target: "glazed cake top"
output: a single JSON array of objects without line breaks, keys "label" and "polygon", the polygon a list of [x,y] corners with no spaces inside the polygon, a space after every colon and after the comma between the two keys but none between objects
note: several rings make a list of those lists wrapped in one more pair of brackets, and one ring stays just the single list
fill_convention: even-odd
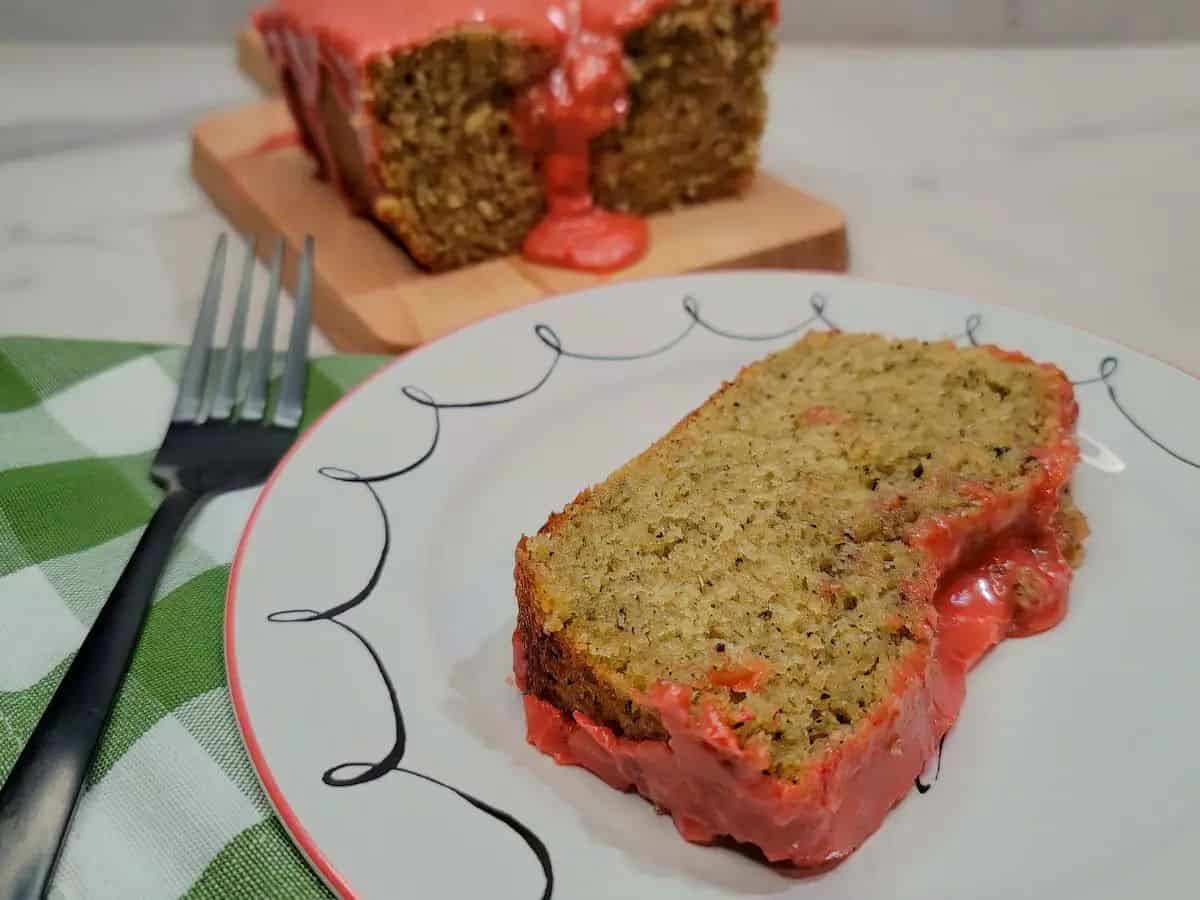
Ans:
[{"label": "glazed cake top", "polygon": [[[439,34],[459,28],[478,24],[515,32],[536,43],[555,46],[562,44],[576,9],[583,28],[596,33],[623,33],[644,23],[658,10],[678,0],[343,0],[334,4],[323,0],[278,0],[258,13],[257,22],[260,28],[283,28],[297,34],[313,34],[328,48],[332,45],[346,60],[361,63],[379,54],[425,43]],[[771,6],[773,16],[777,14],[777,0],[743,0]]]}]

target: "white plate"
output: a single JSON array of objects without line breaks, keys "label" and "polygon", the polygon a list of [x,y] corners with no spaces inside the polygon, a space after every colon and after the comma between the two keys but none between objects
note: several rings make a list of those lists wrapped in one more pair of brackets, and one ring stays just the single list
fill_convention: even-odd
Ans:
[{"label": "white plate", "polygon": [[[995,307],[947,296],[830,276],[732,272],[625,284],[562,297],[495,318],[406,356],[346,398],[301,440],[264,492],[239,549],[228,592],[227,659],[240,724],[260,776],[290,833],[336,891],[346,896],[539,898],[544,872],[531,847],[540,838],[552,860],[555,898],[708,898],[756,895],[837,898],[1184,896],[1200,851],[1200,768],[1197,764],[1200,612],[1200,381],[1102,338]],[[1075,475],[1077,498],[1093,529],[1064,624],[1042,636],[1005,643],[973,672],[964,711],[946,746],[940,779],[928,794],[908,796],[858,852],[828,874],[796,881],[732,850],[689,845],[640,797],[614,792],[583,769],[560,767],[525,743],[521,705],[511,680],[513,546],[577,493],[651,442],[746,363],[795,338],[747,339],[827,323],[813,314],[813,295],[825,297],[824,318],[844,329],[996,343],[1060,365],[1078,386],[1084,462]],[[535,835],[528,844],[518,831],[428,779],[437,779],[514,816]],[[330,610],[359,597],[363,602],[334,616],[301,623],[268,620],[280,609]],[[408,472],[368,487],[322,476],[323,466],[374,476],[418,464]],[[392,771],[397,727],[388,687],[403,715],[405,773]],[[391,531],[383,563],[384,512]]]}]

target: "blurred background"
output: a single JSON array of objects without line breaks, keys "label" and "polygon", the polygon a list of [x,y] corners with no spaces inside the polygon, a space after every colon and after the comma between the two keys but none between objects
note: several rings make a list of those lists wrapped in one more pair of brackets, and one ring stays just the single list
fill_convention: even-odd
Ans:
[{"label": "blurred background", "polygon": [[[1131,42],[1200,39],[1200,0],[782,0],[783,9],[782,38],[815,42],[1018,45]],[[0,41],[207,41],[229,36],[256,3],[245,0],[107,0],[85,3],[74,0],[1,0],[0,19],[4,25]]]},{"label": "blurred background", "polygon": [[[781,0],[783,45],[767,84],[772,106],[761,155],[764,169],[842,208],[849,222],[851,274],[954,292],[1004,304],[1111,336],[1200,373],[1200,306],[1194,300],[1200,267],[1193,243],[1200,224],[1200,0]],[[189,174],[190,129],[201,117],[257,101],[262,93],[236,69],[233,39],[259,0],[0,0],[0,331],[162,341],[187,339],[206,260],[196,249],[227,223]],[[98,284],[124,286],[88,303]]]}]

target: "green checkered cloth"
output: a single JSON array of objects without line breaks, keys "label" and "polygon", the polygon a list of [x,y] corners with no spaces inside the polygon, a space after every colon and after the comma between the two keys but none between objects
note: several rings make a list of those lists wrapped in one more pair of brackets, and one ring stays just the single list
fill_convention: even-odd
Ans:
[{"label": "green checkered cloth", "polygon": [[[51,892],[55,900],[71,898],[285,898],[293,900],[328,896],[271,811],[240,741],[227,689],[222,642],[224,596],[232,555],[258,490],[218,497],[191,523],[166,570],[132,665],[92,771]],[[184,350],[153,345],[0,337],[0,782],[4,779],[129,556],[160,495],[148,478],[149,465],[169,417]],[[307,422],[385,361],[383,357],[331,356],[310,363],[306,405]]]}]

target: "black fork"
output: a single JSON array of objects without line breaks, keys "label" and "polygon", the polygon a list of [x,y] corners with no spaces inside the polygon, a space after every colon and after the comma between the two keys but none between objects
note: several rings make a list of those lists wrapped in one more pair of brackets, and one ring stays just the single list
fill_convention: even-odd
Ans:
[{"label": "black fork", "polygon": [[282,238],[277,239],[270,275],[270,284],[249,378],[240,405],[238,389],[254,265],[255,243],[248,243],[233,320],[219,373],[209,371],[226,254],[226,236],[217,241],[170,425],[151,467],[151,477],[166,493],[0,792],[0,900],[42,897],[47,893],[83,784],[130,661],[155,590],[173,546],[193,511],[212,496],[262,483],[294,440],[302,414],[311,314],[313,239],[307,237],[300,262],[293,323],[279,392],[270,418],[265,417],[284,249]]}]

